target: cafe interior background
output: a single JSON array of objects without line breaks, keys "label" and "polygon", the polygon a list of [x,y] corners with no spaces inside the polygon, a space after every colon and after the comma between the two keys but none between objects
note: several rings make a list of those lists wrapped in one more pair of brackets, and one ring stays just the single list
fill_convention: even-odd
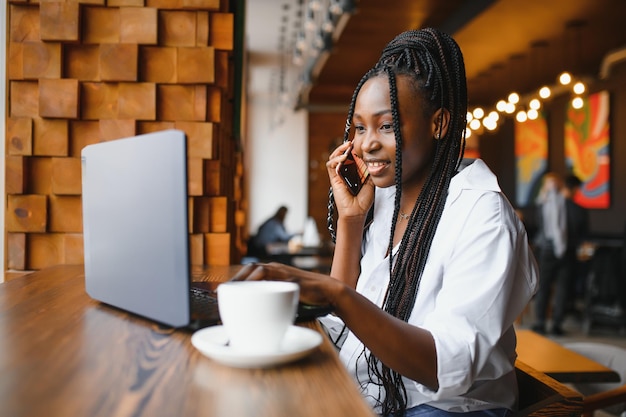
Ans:
[{"label": "cafe interior background", "polygon": [[[532,199],[541,173],[549,169],[563,174],[573,171],[585,181],[584,202],[590,209],[592,231],[596,237],[623,242],[626,219],[626,70],[626,3],[622,0],[448,0],[396,0],[392,2],[365,0],[89,0],[68,3],[8,0],[0,10],[6,38],[0,46],[0,94],[4,95],[0,133],[4,134],[2,197],[4,280],[59,263],[83,263],[80,185],[80,149],[87,144],[168,128],[184,129],[189,138],[188,177],[191,262],[215,265],[237,263],[245,253],[247,237],[282,204],[290,207],[285,226],[292,232],[302,231],[307,217],[313,217],[322,238],[326,240],[326,208],[328,189],[325,161],[342,136],[348,104],[355,85],[389,40],[403,30],[428,26],[439,27],[456,38],[465,56],[469,92],[468,143],[467,156],[482,158],[498,176],[502,189],[532,228]],[[570,75],[569,84],[558,81],[564,71]]]}]

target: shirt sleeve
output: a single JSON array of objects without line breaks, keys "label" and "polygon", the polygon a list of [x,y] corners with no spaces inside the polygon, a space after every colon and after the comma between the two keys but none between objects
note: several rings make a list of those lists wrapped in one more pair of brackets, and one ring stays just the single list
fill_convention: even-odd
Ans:
[{"label": "shirt sleeve", "polygon": [[276,227],[275,233],[277,237],[277,240],[285,242],[285,241],[289,241],[293,235],[287,232],[284,226],[280,224],[279,223]]},{"label": "shirt sleeve", "polygon": [[[439,241],[434,241],[428,263],[432,263],[428,269],[429,273],[441,273],[440,280],[433,280],[441,286],[435,293],[434,307],[421,325],[431,331],[436,344],[439,390],[435,393],[429,392],[433,399],[450,397],[467,393],[475,382],[484,379],[496,379],[512,371],[515,352],[515,341],[502,339],[511,328],[515,319],[530,299],[536,285],[531,257],[523,228],[503,196],[494,192],[485,192],[479,198],[457,201],[466,213],[462,221],[456,220],[446,227]],[[426,388],[420,385],[419,390],[425,392]]]}]

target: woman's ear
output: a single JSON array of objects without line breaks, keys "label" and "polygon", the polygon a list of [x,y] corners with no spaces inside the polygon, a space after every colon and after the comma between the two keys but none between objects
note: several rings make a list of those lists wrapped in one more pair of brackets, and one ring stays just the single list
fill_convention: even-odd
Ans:
[{"label": "woman's ear", "polygon": [[432,117],[432,127],[433,137],[438,140],[446,136],[449,125],[450,119],[450,114],[448,110],[444,108],[439,108],[441,109],[436,110]]}]

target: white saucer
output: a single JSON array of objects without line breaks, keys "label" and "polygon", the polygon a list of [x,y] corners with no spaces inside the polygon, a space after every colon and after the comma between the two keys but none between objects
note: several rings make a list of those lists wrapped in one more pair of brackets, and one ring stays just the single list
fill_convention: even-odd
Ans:
[{"label": "white saucer", "polygon": [[191,342],[203,355],[223,364],[240,368],[264,368],[286,363],[302,358],[310,353],[322,343],[322,335],[313,330],[298,326],[290,326],[285,334],[285,338],[279,351],[274,353],[250,353],[237,351],[227,345],[228,339],[225,328],[221,326],[212,326],[197,331],[192,335]]}]

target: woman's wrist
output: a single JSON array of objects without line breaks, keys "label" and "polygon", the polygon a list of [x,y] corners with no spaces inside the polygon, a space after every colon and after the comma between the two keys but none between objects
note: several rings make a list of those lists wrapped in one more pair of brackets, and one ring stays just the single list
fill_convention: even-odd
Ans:
[{"label": "woman's wrist", "polygon": [[356,215],[354,216],[340,216],[337,220],[337,227],[343,226],[349,228],[357,228],[362,229],[365,223],[367,215]]},{"label": "woman's wrist", "polygon": [[329,294],[328,298],[330,303],[336,311],[341,310],[341,306],[345,304],[344,300],[347,296],[347,292],[350,291],[349,287],[341,281],[337,280],[333,280],[332,287]]}]

